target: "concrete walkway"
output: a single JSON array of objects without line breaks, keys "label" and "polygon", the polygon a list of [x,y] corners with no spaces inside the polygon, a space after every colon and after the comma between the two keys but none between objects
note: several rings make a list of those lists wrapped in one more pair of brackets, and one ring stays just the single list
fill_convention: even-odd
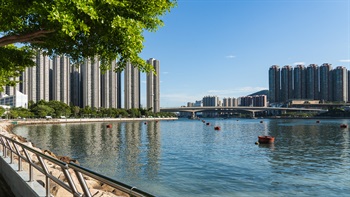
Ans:
[{"label": "concrete walkway", "polygon": [[0,197],[15,197],[15,196],[8,185],[4,179],[2,175],[0,175]]}]

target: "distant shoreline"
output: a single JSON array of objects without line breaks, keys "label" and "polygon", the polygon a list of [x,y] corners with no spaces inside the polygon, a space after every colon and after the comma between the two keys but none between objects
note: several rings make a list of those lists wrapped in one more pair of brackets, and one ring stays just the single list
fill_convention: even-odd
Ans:
[{"label": "distant shoreline", "polygon": [[84,118],[78,119],[80,118],[70,119],[71,118],[63,119],[30,119],[24,120],[20,119],[16,120],[17,119],[11,120],[7,120],[13,124],[22,125],[41,124],[60,124],[71,123],[75,123],[104,122],[121,122],[140,121],[154,121],[173,120],[178,120],[178,118],[172,117],[168,118]]}]

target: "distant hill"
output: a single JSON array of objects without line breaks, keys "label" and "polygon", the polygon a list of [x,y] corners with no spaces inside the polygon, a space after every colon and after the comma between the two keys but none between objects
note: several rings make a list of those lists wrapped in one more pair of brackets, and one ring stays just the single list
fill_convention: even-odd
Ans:
[{"label": "distant hill", "polygon": [[264,95],[268,96],[268,90],[263,90],[256,92],[249,95],[248,96],[262,95]]}]

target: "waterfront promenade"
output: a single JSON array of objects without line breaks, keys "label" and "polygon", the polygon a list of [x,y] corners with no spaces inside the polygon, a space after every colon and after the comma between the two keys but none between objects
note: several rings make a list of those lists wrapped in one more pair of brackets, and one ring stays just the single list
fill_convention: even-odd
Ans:
[{"label": "waterfront promenade", "polygon": [[7,183],[1,174],[0,175],[0,196],[3,197],[1,196],[6,197],[15,197],[15,196],[11,190]]}]

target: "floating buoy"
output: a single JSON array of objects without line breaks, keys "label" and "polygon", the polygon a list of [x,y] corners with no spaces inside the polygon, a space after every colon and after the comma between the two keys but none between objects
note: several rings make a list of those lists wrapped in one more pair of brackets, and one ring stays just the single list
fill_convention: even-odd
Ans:
[{"label": "floating buoy", "polygon": [[144,122],[145,125],[147,125],[147,122]]},{"label": "floating buoy", "polygon": [[258,136],[258,142],[261,144],[269,144],[274,143],[275,137],[271,136]]},{"label": "floating buoy", "polygon": [[111,124],[107,124],[106,127],[108,128],[112,128],[112,125]]},{"label": "floating buoy", "polygon": [[318,121],[317,119],[316,123],[320,123],[319,119]]},{"label": "floating buoy", "polygon": [[260,123],[263,123],[263,121],[260,121]]},{"label": "floating buoy", "polygon": [[221,127],[220,126],[216,126],[215,125],[214,130],[221,130]]},{"label": "floating buoy", "polygon": [[210,125],[209,121],[207,124],[206,122],[206,125]]},{"label": "floating buoy", "polygon": [[258,140],[257,142],[255,142],[256,145],[260,145],[259,144]]},{"label": "floating buoy", "polygon": [[342,124],[341,123],[340,128],[347,128],[347,125],[346,124]]}]

